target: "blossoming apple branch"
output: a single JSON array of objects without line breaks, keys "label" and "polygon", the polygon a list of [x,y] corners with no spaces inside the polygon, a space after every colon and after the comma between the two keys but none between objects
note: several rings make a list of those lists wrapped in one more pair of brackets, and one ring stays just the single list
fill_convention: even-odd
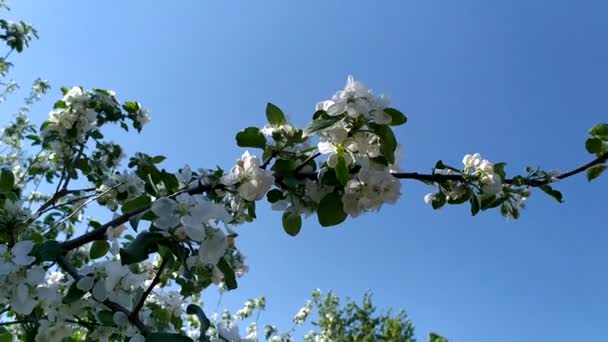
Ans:
[{"label": "blossoming apple branch", "polygon": [[[247,338],[241,338],[236,324],[227,317],[221,323],[208,318],[199,305],[198,294],[213,283],[235,290],[238,278],[248,271],[245,258],[234,243],[235,227],[256,219],[256,202],[265,198],[275,210],[283,211],[282,224],[287,235],[296,236],[302,228],[302,218],[315,214],[321,226],[337,226],[349,216],[353,218],[397,201],[401,193],[401,179],[419,180],[436,188],[424,200],[435,209],[451,204],[469,204],[473,215],[496,207],[504,217],[518,218],[533,188],[538,188],[561,202],[563,196],[551,186],[556,182],[586,171],[590,181],[605,171],[608,157],[608,124],[593,126],[585,146],[596,157],[593,161],[565,173],[528,167],[523,175],[507,177],[504,163],[493,163],[476,154],[465,154],[460,168],[438,161],[430,174],[399,171],[400,148],[392,129],[407,122],[405,115],[390,106],[387,97],[377,95],[349,75],[345,88],[327,100],[318,103],[311,123],[303,130],[292,125],[278,106],[269,103],[266,109],[267,125],[261,128],[248,127],[236,134],[237,146],[261,150],[261,159],[246,151],[230,170],[183,167],[174,173],[158,167],[166,157],[137,153],[129,159],[127,170],[119,171],[124,154],[120,145],[105,140],[101,129],[112,122],[126,131],[133,129],[139,132],[150,119],[148,112],[137,102],[119,103],[112,91],[98,89],[88,90],[78,87],[63,90],[63,97],[56,102],[48,120],[38,130],[23,117],[9,127],[11,146],[16,152],[12,168],[4,167],[0,175],[0,234],[5,244],[0,244],[0,302],[7,303],[17,319],[13,323],[32,322],[31,332],[37,341],[59,340],[82,328],[88,338],[99,339],[112,336],[136,342],[146,339],[188,340],[192,337],[202,340],[255,340],[254,328]],[[114,218],[103,224],[90,218],[85,232],[75,237],[76,227],[83,223],[83,212],[94,202],[114,213]],[[58,185],[50,197],[34,192],[25,197],[30,182],[36,188],[43,180]],[[20,144],[24,139],[41,148],[40,153],[27,158]],[[309,306],[297,316],[300,325],[311,310]],[[187,305],[186,313],[199,319],[183,318],[182,305]],[[140,228],[141,222],[149,222],[147,231]],[[127,234],[127,222],[135,235]],[[80,189],[69,189],[76,182]],[[29,208],[39,202],[33,213]],[[71,279],[62,278],[65,271]]]}]

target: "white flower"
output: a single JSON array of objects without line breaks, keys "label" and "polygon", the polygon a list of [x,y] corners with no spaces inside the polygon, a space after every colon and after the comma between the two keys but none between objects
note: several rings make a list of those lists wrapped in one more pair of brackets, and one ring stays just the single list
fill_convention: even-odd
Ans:
[{"label": "white flower", "polygon": [[136,121],[142,126],[143,126],[148,123],[151,119],[148,110],[140,107],[140,108],[136,113]]},{"label": "white flower", "polygon": [[181,184],[188,185],[192,179],[192,171],[189,165],[187,164],[178,171],[177,175],[176,175]]},{"label": "white flower", "polygon": [[498,194],[503,191],[503,186],[501,178],[496,174],[486,174],[480,178],[480,183],[482,183],[482,191],[487,194],[492,195]]},{"label": "white flower", "polygon": [[383,96],[375,96],[372,91],[367,88],[362,82],[354,80],[353,76],[349,74],[344,90],[339,91],[333,96],[331,100],[323,101],[317,104],[316,109],[325,111],[332,116],[340,115],[346,112],[350,117],[357,117],[361,115],[379,124],[389,124],[392,118],[382,110],[388,106],[389,100]]},{"label": "white flower", "polygon": [[15,288],[10,300],[10,304],[12,309],[17,313],[23,315],[27,315],[31,313],[36,304],[32,297],[29,293],[28,287],[24,284],[20,284]]},{"label": "white flower", "polygon": [[468,168],[475,168],[479,166],[481,162],[481,157],[479,153],[472,154],[474,155],[469,154],[465,155],[462,162],[463,162],[464,166]]},{"label": "white flower", "polygon": [[221,338],[214,341],[246,342],[250,342],[257,341],[256,337],[251,337],[247,336],[246,338],[242,338],[239,333],[238,322],[230,320],[228,321],[224,320],[216,325],[217,332]]},{"label": "white flower", "polygon": [[166,197],[162,197],[164,198],[160,198],[153,203],[151,207],[152,212],[158,217],[154,222],[154,225],[160,229],[167,230],[175,227],[179,224],[180,220],[180,216],[177,212],[177,205],[176,201]]},{"label": "white flower", "polygon": [[23,240],[16,243],[11,250],[13,257],[13,261],[16,265],[23,266],[31,265],[30,264],[35,261],[35,257],[28,255],[32,250],[34,245],[33,241],[27,240]]},{"label": "white flower", "polygon": [[254,156],[251,156],[248,151],[246,151],[231,170],[229,174],[222,177],[221,182],[225,185],[233,185],[238,183],[238,187],[237,189],[240,196],[249,201],[261,200],[274,182],[274,178],[271,171],[261,169],[258,159]]},{"label": "white flower", "polygon": [[348,181],[344,189],[344,193],[342,197],[345,212],[353,217],[356,217],[365,212],[371,210],[379,210],[384,203],[394,204],[400,196],[400,189],[401,183],[386,169],[379,170],[367,165],[362,165],[361,169],[355,178]]},{"label": "white flower", "polygon": [[348,166],[354,163],[354,158],[351,153],[344,147],[348,136],[348,133],[344,127],[339,126],[325,131],[321,141],[319,142],[317,146],[320,153],[327,155],[327,163],[329,167],[333,168],[337,165],[339,152],[342,151],[342,155],[345,161],[345,164]]},{"label": "white flower", "polygon": [[42,284],[44,281],[46,273],[46,271],[43,267],[39,266],[33,266],[27,271],[27,275],[26,278],[29,285],[36,286]]},{"label": "white flower", "polygon": [[217,229],[204,240],[201,243],[198,257],[200,264],[215,265],[219,262],[220,258],[224,255],[228,246],[227,240],[225,235],[222,230]]},{"label": "white flower", "polygon": [[426,195],[425,194],[424,201],[427,204],[431,204],[437,194],[435,193],[430,193]]},{"label": "white flower", "polygon": [[[122,233],[127,229],[125,225],[123,224],[120,225],[116,227],[111,226],[107,229],[105,234],[107,238],[111,244],[110,252],[114,255],[117,255],[119,252],[120,246],[118,241]],[[114,214],[114,219],[118,217],[119,215],[118,214]]]}]

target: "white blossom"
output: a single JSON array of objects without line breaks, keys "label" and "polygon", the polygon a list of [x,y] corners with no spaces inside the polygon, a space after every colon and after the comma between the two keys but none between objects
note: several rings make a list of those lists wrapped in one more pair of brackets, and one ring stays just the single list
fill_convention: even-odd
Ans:
[{"label": "white blossom", "polygon": [[238,183],[238,187],[237,189],[240,196],[249,201],[254,201],[262,199],[274,182],[274,178],[271,171],[265,170],[261,168],[258,159],[254,156],[250,155],[248,151],[246,151],[231,170],[229,174],[222,177],[221,182],[225,185],[233,185]]}]

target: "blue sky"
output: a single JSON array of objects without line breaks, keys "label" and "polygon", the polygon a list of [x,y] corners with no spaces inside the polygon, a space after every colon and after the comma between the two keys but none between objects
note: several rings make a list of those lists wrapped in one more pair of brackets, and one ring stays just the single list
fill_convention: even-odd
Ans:
[{"label": "blue sky", "polygon": [[[234,143],[234,134],[243,127],[265,124],[264,107],[269,100],[283,108],[297,125],[308,123],[316,102],[327,98],[342,87],[349,72],[392,100],[393,105],[408,115],[410,121],[395,133],[405,149],[403,168],[409,171],[429,171],[438,158],[457,166],[465,153],[478,152],[490,160],[508,162],[508,172],[519,172],[527,165],[566,170],[590,160],[583,147],[589,127],[608,118],[608,24],[605,17],[608,7],[604,1],[334,1],[191,1],[169,2],[131,1],[44,1],[14,0],[12,16],[34,23],[42,36],[25,54],[12,57],[16,67],[12,76],[23,84],[41,75],[53,84],[55,91],[36,107],[32,119],[42,122],[61,86],[78,85],[114,89],[123,100],[138,100],[151,110],[153,120],[141,136],[114,135],[113,139],[124,143],[128,150],[167,155],[166,167],[176,169],[187,162],[194,167],[230,166],[242,152]],[[589,184],[582,175],[559,184],[567,203],[560,205],[536,191],[519,221],[507,221],[494,211],[471,218],[467,207],[448,207],[437,213],[423,203],[423,196],[433,189],[410,181],[404,182],[399,203],[333,228],[321,228],[314,218],[308,219],[297,239],[283,234],[278,213],[261,204],[256,222],[238,228],[240,248],[247,254],[252,271],[240,281],[240,290],[225,296],[225,307],[235,309],[247,298],[265,294],[270,305],[262,318],[288,328],[292,316],[315,287],[335,290],[339,295],[357,297],[370,288],[379,307],[406,308],[421,338],[433,329],[457,341],[605,340],[608,298],[605,202],[608,177]],[[202,294],[214,308],[215,290]]]}]

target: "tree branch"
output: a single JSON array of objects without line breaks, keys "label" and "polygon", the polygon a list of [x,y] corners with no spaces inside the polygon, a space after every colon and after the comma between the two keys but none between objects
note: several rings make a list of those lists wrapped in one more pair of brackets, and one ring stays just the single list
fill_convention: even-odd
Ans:
[{"label": "tree branch", "polygon": [[147,298],[160,280],[161,275],[169,259],[164,257],[154,278],[134,308],[129,316],[137,317],[139,312],[143,307]]},{"label": "tree branch", "polygon": [[[393,173],[393,176],[399,179],[410,179],[435,182],[440,183],[446,181],[464,181],[464,176],[456,174],[451,175],[441,174],[422,174],[414,172],[412,173]],[[554,178],[562,180],[583,172],[592,167],[606,162],[608,159],[608,153],[598,157],[594,160],[571,171],[559,175]],[[533,187],[537,187],[554,182],[551,180],[531,180],[525,181],[524,179],[524,184]],[[505,179],[503,183],[509,184],[513,184],[515,183],[514,179]]]},{"label": "tree branch", "polygon": [[[95,240],[104,240],[106,230],[110,227],[115,227],[128,222],[131,218],[144,213],[150,209],[151,203],[138,209],[115,218],[96,229],[71,240],[64,241],[61,246],[64,250],[68,251],[79,247]],[[199,185],[186,191],[179,191],[168,197],[170,198],[174,198],[178,195],[185,192],[191,195],[198,194],[215,189],[215,188],[200,183]]]}]

